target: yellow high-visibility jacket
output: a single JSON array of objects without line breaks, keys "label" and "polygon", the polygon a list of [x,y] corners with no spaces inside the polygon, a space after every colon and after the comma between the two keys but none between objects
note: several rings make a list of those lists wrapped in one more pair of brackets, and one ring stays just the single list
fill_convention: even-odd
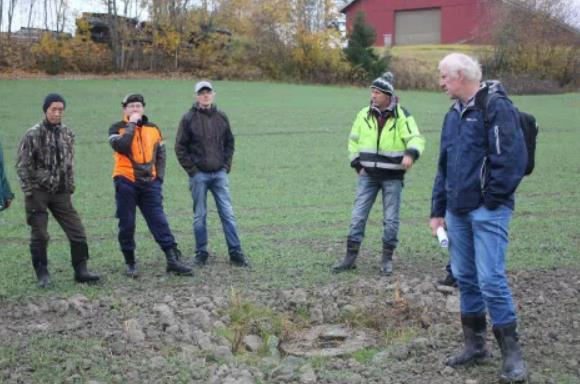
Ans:
[{"label": "yellow high-visibility jacket", "polygon": [[401,163],[405,154],[412,156],[414,160],[418,159],[425,147],[425,139],[420,133],[415,121],[408,111],[397,105],[387,119],[382,129],[379,129],[377,114],[371,107],[363,108],[357,115],[351,131],[348,146],[352,166],[358,171],[363,167],[369,174],[402,179],[405,171]]}]

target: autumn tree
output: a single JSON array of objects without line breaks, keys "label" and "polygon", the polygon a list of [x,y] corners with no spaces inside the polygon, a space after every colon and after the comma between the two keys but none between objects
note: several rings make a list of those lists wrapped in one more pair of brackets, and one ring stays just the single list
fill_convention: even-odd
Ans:
[{"label": "autumn tree", "polygon": [[577,19],[578,11],[570,2],[563,0],[526,0],[495,8],[494,18],[496,22],[493,38],[493,51],[484,58],[484,66],[490,76],[498,77],[512,80],[512,86],[520,92],[545,92],[549,81],[554,81],[559,86],[579,86],[578,73],[580,69],[580,34],[570,23]]}]

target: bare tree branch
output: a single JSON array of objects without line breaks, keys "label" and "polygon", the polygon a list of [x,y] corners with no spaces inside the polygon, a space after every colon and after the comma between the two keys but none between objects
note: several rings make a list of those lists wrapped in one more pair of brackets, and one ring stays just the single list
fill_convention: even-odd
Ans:
[{"label": "bare tree branch", "polygon": [[17,0],[9,0],[7,13],[8,19],[8,34],[9,38],[11,36],[11,32],[14,13],[17,2]]},{"label": "bare tree branch", "polygon": [[32,19],[33,11],[36,0],[29,0],[28,16],[27,21],[27,28],[30,28]]}]

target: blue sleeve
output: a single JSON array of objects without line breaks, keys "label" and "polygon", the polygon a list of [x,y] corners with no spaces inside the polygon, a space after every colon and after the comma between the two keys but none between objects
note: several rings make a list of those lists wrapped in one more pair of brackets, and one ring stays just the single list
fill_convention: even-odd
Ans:
[{"label": "blue sleeve", "polygon": [[0,207],[4,205],[5,200],[13,199],[14,195],[11,190],[9,183],[5,174],[4,161],[2,147],[0,143]]},{"label": "blue sleeve", "polygon": [[483,193],[483,202],[486,207],[493,210],[513,194],[524,175],[527,162],[527,153],[517,111],[510,101],[504,98],[493,100],[488,107],[487,114],[489,123],[487,129],[488,141],[486,181]]},{"label": "blue sleeve", "polygon": [[447,152],[445,138],[445,126],[446,118],[443,125],[440,142],[439,156],[437,164],[437,171],[432,191],[431,210],[431,217],[444,217],[446,209],[446,196],[445,185],[447,162]]}]

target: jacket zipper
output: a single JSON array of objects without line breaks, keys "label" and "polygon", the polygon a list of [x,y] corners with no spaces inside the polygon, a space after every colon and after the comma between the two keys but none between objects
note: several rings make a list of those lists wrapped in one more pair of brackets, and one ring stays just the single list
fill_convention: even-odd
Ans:
[{"label": "jacket zipper", "polygon": [[141,131],[138,127],[138,141],[140,145],[141,155],[141,161],[142,163],[146,163],[144,152],[144,148],[142,138]]},{"label": "jacket zipper", "polygon": [[375,168],[378,168],[378,161],[380,142],[380,138],[386,124],[386,120],[385,123],[382,129],[380,129],[378,120],[379,119],[375,118],[376,127],[377,131],[377,136],[376,151],[375,164]]},{"label": "jacket zipper", "polygon": [[485,186],[485,177],[486,167],[487,157],[484,157],[481,167],[480,172],[480,183],[482,194],[483,196],[485,192],[484,188]]}]

